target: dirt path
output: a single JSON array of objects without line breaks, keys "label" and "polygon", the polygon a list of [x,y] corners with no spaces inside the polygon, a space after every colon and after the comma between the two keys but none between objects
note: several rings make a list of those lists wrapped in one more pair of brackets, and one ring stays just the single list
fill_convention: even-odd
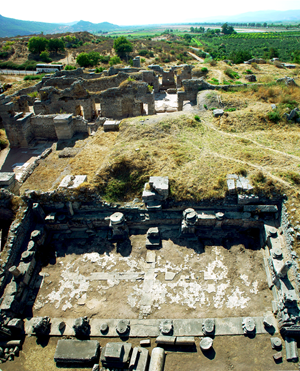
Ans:
[{"label": "dirt path", "polygon": [[208,127],[222,135],[224,135],[228,137],[233,137],[241,139],[245,139],[250,142],[260,147],[271,151],[280,155],[286,156],[287,157],[292,158],[298,161],[300,160],[300,157],[295,155],[289,154],[289,153],[277,150],[264,145],[254,140],[244,136],[226,132],[218,129],[211,123],[210,123],[202,118],[202,119],[204,122]]},{"label": "dirt path", "polygon": [[221,70],[216,70],[216,71],[218,75],[218,79],[221,85],[222,83],[223,85],[223,74]]},{"label": "dirt path", "polygon": [[198,61],[203,63],[204,61],[204,59],[199,57],[195,54],[191,52],[188,52],[189,56],[190,55]]}]

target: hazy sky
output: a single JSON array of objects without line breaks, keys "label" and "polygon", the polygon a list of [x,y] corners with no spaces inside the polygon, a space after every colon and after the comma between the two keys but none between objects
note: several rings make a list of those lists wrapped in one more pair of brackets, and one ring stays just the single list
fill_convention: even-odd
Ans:
[{"label": "hazy sky", "polygon": [[250,0],[252,2],[236,0],[226,1],[222,0],[208,1],[193,0],[185,1],[167,1],[157,0],[147,1],[129,0],[97,1],[93,0],[76,2],[78,1],[51,0],[46,2],[34,0],[27,2],[23,0],[15,0],[12,2],[3,0],[1,3],[0,12],[2,16],[16,19],[54,23],[72,22],[82,20],[98,23],[105,21],[119,25],[133,25],[163,23],[185,22],[191,19],[225,15],[233,15],[251,11],[268,10],[292,10],[300,8],[299,0],[287,0],[283,1],[273,0]]}]

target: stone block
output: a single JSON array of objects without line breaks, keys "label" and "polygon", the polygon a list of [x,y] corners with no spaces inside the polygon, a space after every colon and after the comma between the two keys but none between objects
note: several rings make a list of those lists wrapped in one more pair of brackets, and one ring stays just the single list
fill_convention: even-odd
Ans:
[{"label": "stone block", "polygon": [[7,188],[14,184],[15,180],[15,173],[13,172],[1,172],[0,175],[0,188]]},{"label": "stone block", "polygon": [[6,295],[3,299],[0,308],[1,311],[17,311],[18,307],[18,304],[16,300],[14,295]]},{"label": "stone block", "polygon": [[280,338],[276,337],[270,339],[271,343],[272,349],[281,349],[282,345],[282,342]]},{"label": "stone block", "polygon": [[194,346],[195,344],[195,338],[193,337],[181,336],[177,336],[176,339],[175,345],[182,346]]},{"label": "stone block", "polygon": [[157,227],[153,227],[148,229],[146,239],[146,248],[155,248],[160,246],[161,244],[161,242],[159,230]]},{"label": "stone block", "polygon": [[251,194],[252,195],[240,194],[242,195],[238,195],[238,205],[244,205],[248,204],[257,203],[259,202],[259,197],[255,195]]},{"label": "stone block", "polygon": [[151,188],[165,199],[168,197],[169,191],[169,181],[168,177],[163,177],[151,176],[149,180],[149,183]]},{"label": "stone block", "polygon": [[104,132],[115,131],[119,131],[119,127],[120,121],[108,120],[107,119],[103,125]]},{"label": "stone block", "polygon": [[297,342],[292,338],[286,337],[285,339],[286,357],[287,361],[291,361],[295,362],[298,361],[298,355]]},{"label": "stone block", "polygon": [[174,345],[176,340],[176,337],[174,336],[167,336],[161,335],[157,337],[155,341],[158,344],[170,345]]},{"label": "stone block", "polygon": [[140,341],[140,346],[146,346],[144,347],[148,346],[151,346],[151,339],[145,339]]},{"label": "stone block", "polygon": [[148,252],[147,250],[146,261],[148,263],[155,263],[156,257],[155,251],[149,250]]},{"label": "stone block", "polygon": [[60,140],[70,139],[73,137],[74,133],[72,114],[64,114],[60,115],[57,115],[53,120],[54,125],[57,138]]},{"label": "stone block", "polygon": [[144,187],[144,189],[142,194],[142,198],[143,202],[147,203],[150,202],[155,201],[157,199],[157,195],[156,192],[150,189],[148,183],[146,183]]},{"label": "stone block", "polygon": [[100,346],[98,341],[94,340],[62,340],[58,340],[58,341],[54,357],[55,362],[60,363],[83,363],[81,364],[89,363],[93,363],[97,362],[99,358],[99,354]]},{"label": "stone block", "polygon": [[125,364],[129,362],[132,347],[131,343],[127,343],[116,342],[112,343],[107,343],[103,348],[101,353],[100,360],[101,361],[103,366],[111,368],[123,368]]},{"label": "stone block", "polygon": [[216,109],[212,111],[214,112],[213,113],[214,117],[219,117],[223,115],[224,114],[224,110],[222,109]]},{"label": "stone block", "polygon": [[139,347],[135,347],[133,350],[129,365],[129,369],[131,370],[140,371],[146,371],[147,365],[148,364],[149,352],[147,349]]},{"label": "stone block", "polygon": [[227,184],[228,192],[230,193],[234,193],[236,192],[235,181],[234,179],[227,179]]},{"label": "stone block", "polygon": [[282,352],[278,352],[274,354],[273,357],[274,361],[277,362],[281,362],[282,360]]},{"label": "stone block", "polygon": [[80,175],[72,176],[74,175],[69,175],[65,177],[64,178],[61,183],[60,182],[59,188],[63,188],[74,189],[78,187],[82,183],[87,181],[87,176],[85,175]]},{"label": "stone block", "polygon": [[166,272],[165,275],[165,281],[172,281],[176,275],[176,273],[172,272]]}]

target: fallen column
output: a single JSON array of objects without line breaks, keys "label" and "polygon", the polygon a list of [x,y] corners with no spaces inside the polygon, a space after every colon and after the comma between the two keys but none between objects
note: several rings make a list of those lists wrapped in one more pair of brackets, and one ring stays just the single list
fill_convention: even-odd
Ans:
[{"label": "fallen column", "polygon": [[164,367],[165,352],[163,348],[157,347],[152,350],[150,363],[149,367],[149,371],[163,371]]}]

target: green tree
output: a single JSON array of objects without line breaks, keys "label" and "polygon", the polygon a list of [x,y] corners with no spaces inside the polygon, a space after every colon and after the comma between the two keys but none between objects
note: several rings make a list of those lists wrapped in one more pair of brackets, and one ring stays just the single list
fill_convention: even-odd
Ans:
[{"label": "green tree", "polygon": [[28,49],[31,53],[35,54],[39,54],[45,50],[47,46],[48,42],[47,38],[34,36],[35,37],[30,38],[28,44]]},{"label": "green tree", "polygon": [[117,54],[120,58],[124,58],[124,57],[128,56],[129,53],[132,52],[132,44],[123,36],[121,36],[114,40],[114,42],[113,46]]},{"label": "green tree", "polygon": [[46,51],[44,51],[40,53],[40,60],[46,63],[49,63],[53,61],[51,60],[53,59],[49,58],[49,53]]},{"label": "green tree", "polygon": [[279,52],[277,48],[270,47],[272,48],[269,49],[269,54],[268,56],[270,59],[274,58],[278,58],[279,56]]},{"label": "green tree", "polygon": [[58,38],[56,39],[49,39],[48,43],[47,48],[49,51],[54,51],[57,55],[58,51],[59,51],[63,52],[65,49],[65,44],[63,40]]},{"label": "green tree", "polygon": [[90,60],[88,55],[89,54],[84,52],[82,53],[81,53],[77,56],[76,61],[80,66],[81,67],[86,67],[90,66]]},{"label": "green tree", "polygon": [[109,62],[110,66],[112,66],[116,64],[120,64],[121,62],[121,61],[120,57],[116,56],[112,56],[114,57],[111,57]]},{"label": "green tree", "polygon": [[229,26],[228,23],[226,23],[222,25],[222,33],[225,35],[229,35],[235,33],[236,33],[236,32],[233,27],[234,26]]},{"label": "green tree", "polygon": [[99,53],[94,51],[92,51],[88,53],[89,58],[92,66],[96,66],[99,62],[100,58],[101,58]]},{"label": "green tree", "polygon": [[237,50],[239,51],[234,51],[230,53],[229,58],[229,59],[233,61],[233,63],[238,64],[243,63],[243,62],[251,59],[252,57],[252,56],[249,51],[245,50]]},{"label": "green tree", "polygon": [[79,54],[76,59],[76,62],[82,67],[96,66],[101,58],[100,54],[97,52],[96,52],[93,51],[88,53],[84,52]]},{"label": "green tree", "polygon": [[185,34],[184,37],[184,38],[189,44],[191,42],[192,38],[193,37],[189,34]]}]

